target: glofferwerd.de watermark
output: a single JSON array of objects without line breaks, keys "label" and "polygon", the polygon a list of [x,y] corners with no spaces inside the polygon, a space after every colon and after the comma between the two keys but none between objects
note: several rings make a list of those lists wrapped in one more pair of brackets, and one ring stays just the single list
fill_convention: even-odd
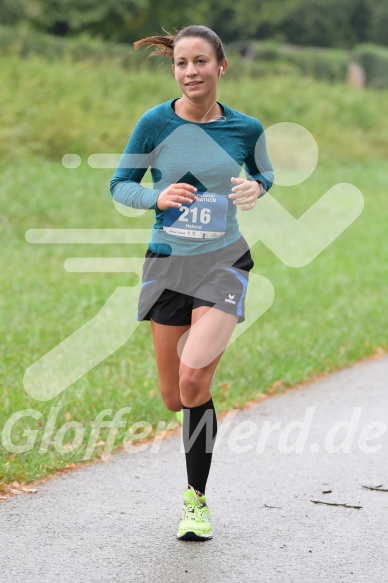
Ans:
[{"label": "glofferwerd.de watermark", "polygon": [[[185,434],[186,422],[180,448],[187,452],[201,430],[206,427],[207,445],[208,451],[215,450],[222,442],[227,444],[228,449],[234,453],[243,453],[253,451],[257,454],[263,454],[267,446],[276,447],[280,453],[317,453],[323,451],[331,454],[348,453],[356,448],[362,453],[372,454],[380,451],[383,446],[380,440],[387,434],[387,423],[381,420],[376,420],[365,423],[361,422],[363,407],[356,407],[349,413],[348,418],[338,421],[318,433],[314,427],[314,436],[319,433],[320,443],[310,441],[316,407],[306,407],[304,418],[285,423],[280,420],[266,420],[258,422],[251,420],[238,420],[239,409],[232,409],[219,421],[216,439],[213,444],[212,412],[208,417],[205,413],[195,432],[191,436]],[[128,453],[159,453],[166,432],[177,427],[176,421],[167,422],[162,420],[155,425],[143,420],[130,423],[129,414],[132,407],[123,407],[114,413],[112,409],[104,409],[97,414],[94,419],[85,425],[75,420],[68,421],[57,429],[56,423],[60,407],[51,407],[43,430],[36,427],[43,416],[39,410],[30,408],[15,412],[4,424],[1,435],[1,443],[5,450],[13,454],[24,453],[38,447],[38,453],[44,454],[52,447],[59,455],[66,455],[84,447],[83,461],[91,459],[97,446],[101,457],[108,458],[114,448],[121,444]],[[117,443],[117,437],[120,429],[120,443]]]}]

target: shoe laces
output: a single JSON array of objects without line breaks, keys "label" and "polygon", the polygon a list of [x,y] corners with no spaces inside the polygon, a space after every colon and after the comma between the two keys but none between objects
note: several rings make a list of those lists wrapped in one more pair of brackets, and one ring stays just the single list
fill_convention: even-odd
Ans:
[{"label": "shoe laces", "polygon": [[201,504],[196,507],[196,514],[199,518],[201,520],[206,520],[208,521],[210,517],[209,516],[209,510],[206,504]]},{"label": "shoe laces", "polygon": [[184,513],[186,518],[189,518],[191,514],[192,515],[196,516],[196,507],[194,504],[186,503],[184,505]]},{"label": "shoe laces", "polygon": [[199,497],[195,490],[191,487],[192,491],[192,495],[189,501],[186,501],[184,505],[184,510],[186,518],[190,514],[194,515],[194,519],[198,518],[201,520],[205,519],[209,520],[209,511],[206,503],[202,502]]}]

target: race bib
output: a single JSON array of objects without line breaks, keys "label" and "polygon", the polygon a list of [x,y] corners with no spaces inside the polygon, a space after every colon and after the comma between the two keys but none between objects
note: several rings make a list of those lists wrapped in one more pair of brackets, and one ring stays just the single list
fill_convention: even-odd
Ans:
[{"label": "race bib", "polygon": [[228,200],[226,196],[208,192],[205,193],[197,192],[198,200],[190,204],[184,204],[179,208],[170,208],[164,211],[163,224],[163,228],[167,233],[183,237],[200,238],[217,238],[222,236],[226,233],[227,220]]}]

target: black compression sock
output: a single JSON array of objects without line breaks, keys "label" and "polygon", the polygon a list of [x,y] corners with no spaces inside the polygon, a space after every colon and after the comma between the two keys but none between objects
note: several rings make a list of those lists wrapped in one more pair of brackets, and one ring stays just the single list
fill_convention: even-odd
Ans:
[{"label": "black compression sock", "polygon": [[187,407],[183,406],[184,413],[183,418],[183,440],[185,449],[188,483],[195,489],[204,494],[207,480],[210,469],[215,438],[217,431],[217,421],[212,397],[208,402],[196,407]]}]

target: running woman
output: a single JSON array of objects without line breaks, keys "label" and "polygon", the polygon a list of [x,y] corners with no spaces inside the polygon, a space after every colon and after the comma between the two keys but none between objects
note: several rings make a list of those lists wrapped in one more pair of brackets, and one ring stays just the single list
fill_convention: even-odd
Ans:
[{"label": "running woman", "polygon": [[[205,492],[217,430],[217,421],[210,388],[217,365],[237,323],[244,321],[244,303],[249,273],[253,264],[248,244],[240,233],[236,215],[238,206],[245,211],[253,210],[257,201],[273,184],[273,171],[266,152],[263,127],[257,119],[234,110],[218,101],[219,80],[227,73],[228,64],[222,42],[215,32],[204,25],[186,26],[174,35],[148,37],[133,43],[136,49],[143,46],[153,47],[152,55],[166,55],[172,58],[172,70],[182,95],[155,106],[144,114],[135,126],[111,183],[111,193],[115,201],[139,209],[154,209],[155,219],[143,269],[142,289],[139,300],[138,320],[150,320],[162,399],[169,410],[183,413],[183,434],[188,482],[177,538],[184,540],[205,540],[213,538]],[[152,170],[153,188],[142,187],[141,182],[148,168]],[[239,178],[242,165],[245,169],[245,178]]]}]

